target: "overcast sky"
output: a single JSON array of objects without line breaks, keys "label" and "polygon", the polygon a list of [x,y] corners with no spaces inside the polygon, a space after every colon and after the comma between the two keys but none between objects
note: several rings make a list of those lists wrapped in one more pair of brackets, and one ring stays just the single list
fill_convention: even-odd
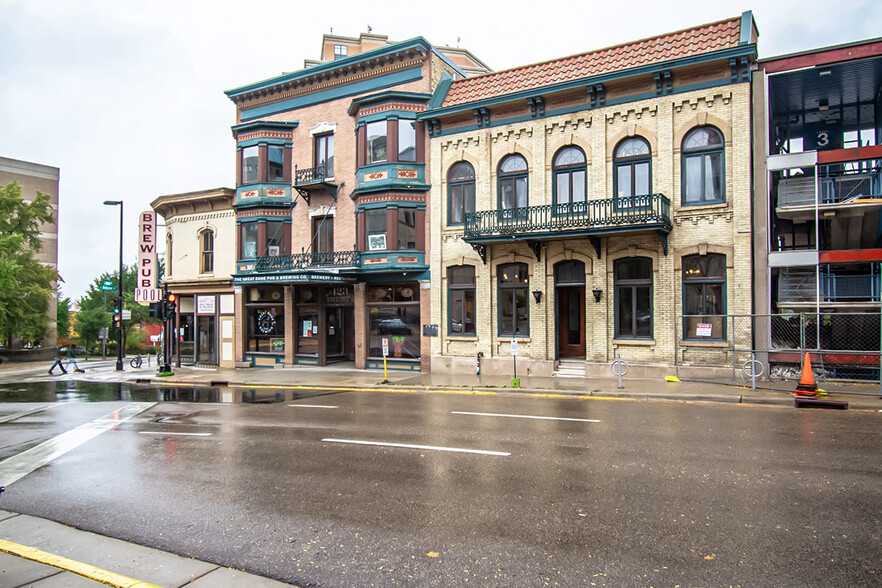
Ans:
[{"label": "overcast sky", "polygon": [[159,195],[235,185],[234,144],[230,130],[236,110],[223,91],[303,68],[303,59],[318,59],[324,32],[356,37],[369,27],[397,42],[421,35],[433,44],[466,47],[493,69],[499,70],[578,53],[740,15],[752,9],[760,33],[759,56],[768,57],[881,36],[882,4],[879,0],[821,0],[703,1],[543,2],[510,0],[506,3],[451,0],[443,2],[353,2],[185,0],[0,0],[0,156],[60,167],[59,269],[63,294],[77,300],[101,272],[114,271],[118,264],[119,209],[101,205],[106,200],[124,200],[124,262],[136,262],[137,214]]}]

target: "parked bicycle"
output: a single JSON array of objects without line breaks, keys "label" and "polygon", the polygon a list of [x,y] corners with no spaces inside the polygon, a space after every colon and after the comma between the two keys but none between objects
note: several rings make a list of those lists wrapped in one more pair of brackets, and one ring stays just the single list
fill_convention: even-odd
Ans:
[{"label": "parked bicycle", "polygon": [[143,359],[139,351],[138,353],[130,362],[131,367],[136,369],[141,367],[143,362]]}]

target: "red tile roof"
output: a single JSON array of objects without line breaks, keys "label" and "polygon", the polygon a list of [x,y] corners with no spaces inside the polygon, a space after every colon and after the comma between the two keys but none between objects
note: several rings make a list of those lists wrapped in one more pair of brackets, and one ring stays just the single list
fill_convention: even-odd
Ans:
[{"label": "red tile roof", "polygon": [[445,99],[443,107],[460,105],[475,101],[603,74],[712,52],[738,46],[740,38],[741,16],[730,19],[577,55],[455,81]]}]

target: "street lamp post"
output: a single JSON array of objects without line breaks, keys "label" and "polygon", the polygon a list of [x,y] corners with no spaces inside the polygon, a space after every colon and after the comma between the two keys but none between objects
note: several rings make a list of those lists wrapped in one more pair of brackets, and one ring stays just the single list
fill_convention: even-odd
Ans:
[{"label": "street lamp post", "polygon": [[110,206],[119,206],[120,213],[119,236],[119,262],[118,285],[118,296],[120,300],[120,317],[118,331],[118,343],[116,371],[123,371],[123,329],[122,325],[123,295],[123,201],[106,200],[103,204]]}]

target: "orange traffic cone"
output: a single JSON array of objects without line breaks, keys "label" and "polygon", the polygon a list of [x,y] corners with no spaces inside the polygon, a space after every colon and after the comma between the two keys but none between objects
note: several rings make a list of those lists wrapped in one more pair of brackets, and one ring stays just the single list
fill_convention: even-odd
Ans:
[{"label": "orange traffic cone", "polygon": [[814,376],[812,371],[810,355],[806,351],[800,380],[796,388],[795,396],[803,396],[816,397],[818,394],[818,388],[815,382]]}]

